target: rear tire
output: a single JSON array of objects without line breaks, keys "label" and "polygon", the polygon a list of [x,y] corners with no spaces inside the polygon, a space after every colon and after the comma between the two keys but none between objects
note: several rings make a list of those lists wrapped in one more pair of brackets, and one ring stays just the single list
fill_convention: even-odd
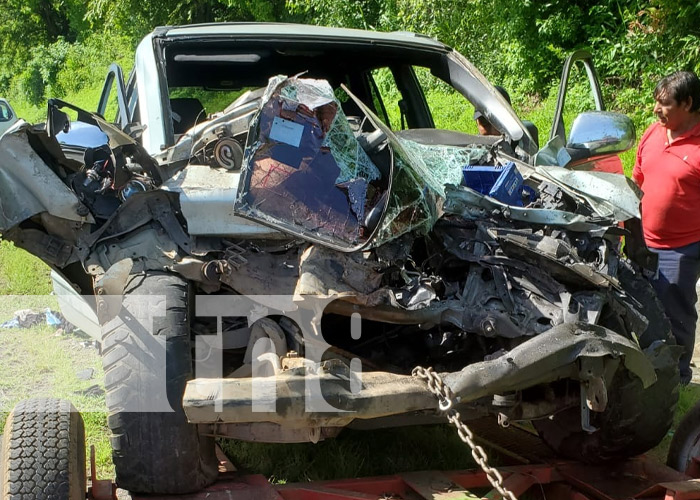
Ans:
[{"label": "rear tire", "polygon": [[[125,288],[122,308],[118,316],[103,326],[102,360],[105,372],[106,400],[109,411],[108,424],[112,432],[111,442],[116,473],[116,483],[120,488],[139,493],[177,494],[198,491],[214,481],[218,473],[218,462],[216,458],[213,438],[200,435],[196,426],[188,423],[182,407],[182,398],[187,380],[193,377],[190,344],[188,285],[184,280],[173,274],[150,272],[144,275],[131,276]],[[165,309],[165,317],[152,316],[161,306]],[[164,411],[168,404],[173,411]]]},{"label": "rear tire", "polygon": [[541,437],[555,452],[566,457],[586,462],[593,463],[638,455],[656,446],[664,437],[671,426],[679,392],[679,374],[677,354],[667,346],[676,344],[671,332],[670,324],[650,284],[641,276],[635,273],[623,262],[618,277],[628,293],[643,305],[642,311],[650,324],[638,340],[654,367],[658,380],[645,390],[640,379],[631,373],[621,364],[608,390],[608,404],[604,412],[591,412],[591,424],[599,430],[589,434],[581,429],[581,410],[577,407],[565,410],[548,419],[532,421]]},{"label": "rear tire", "polygon": [[1,496],[2,500],[23,500],[32,499],[55,500],[85,500],[86,492],[86,461],[84,425],[80,414],[70,402],[57,399],[30,399],[18,403],[8,417],[5,426],[0,460]]},{"label": "rear tire", "polygon": [[674,434],[670,446],[667,459],[667,465],[685,474],[694,456],[700,458],[700,403],[692,407],[690,411],[683,417]]}]

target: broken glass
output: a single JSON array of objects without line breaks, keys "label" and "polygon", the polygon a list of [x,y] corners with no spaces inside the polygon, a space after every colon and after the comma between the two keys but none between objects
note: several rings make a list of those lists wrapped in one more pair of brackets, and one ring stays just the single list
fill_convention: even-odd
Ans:
[{"label": "broken glass", "polygon": [[415,147],[407,149],[401,140],[370,110],[358,99],[348,91],[360,108],[371,120],[373,124],[385,134],[393,153],[394,164],[391,187],[386,211],[372,244],[375,247],[413,231],[418,235],[427,234],[440,216],[439,207],[444,189],[440,175],[432,175],[429,168]]},{"label": "broken glass", "polygon": [[242,215],[342,250],[352,250],[360,247],[366,243],[373,229],[365,219],[380,200],[389,183],[360,146],[328,82],[320,80],[274,77],[266,90],[260,112],[254,119],[251,126],[235,210]]},{"label": "broken glass", "polygon": [[428,184],[422,182],[416,171],[412,167],[402,156],[395,151],[394,164],[394,172],[389,200],[385,215],[373,242],[373,246],[378,246],[409,232],[415,231],[416,234],[421,235],[427,234],[439,216],[437,212],[437,203],[438,197]]},{"label": "broken glass", "polygon": [[[297,102],[312,110],[321,110],[321,119],[324,123],[324,128],[327,132],[320,147],[328,148],[336,162],[340,171],[336,184],[346,183],[356,178],[360,178],[371,181],[379,178],[380,173],[356,139],[345,114],[339,104],[332,88],[326,80],[302,79],[295,79],[297,83],[291,83],[280,86],[280,95],[285,98],[285,105],[292,109]],[[328,107],[334,109],[335,113],[331,114],[327,112]],[[329,126],[328,120],[332,120]]]},{"label": "broken glass", "polygon": [[445,196],[444,185],[458,185],[462,183],[463,177],[462,168],[468,165],[487,165],[490,158],[490,153],[488,147],[476,145],[465,147],[438,145],[427,145],[403,138],[398,138],[413,162],[417,162],[418,157],[425,165],[424,173],[426,182],[443,197]]},{"label": "broken glass", "polygon": [[[477,145],[462,147],[424,144],[406,139],[400,139],[361,102],[346,90],[373,124],[384,133],[389,147],[388,164],[377,167],[358,141],[328,81],[297,78],[274,77],[266,90],[260,112],[252,122],[235,211],[244,216],[340,250],[350,251],[362,248],[377,229],[371,245],[377,246],[408,233],[427,234],[440,215],[446,185],[461,185],[463,166],[489,162],[490,154],[488,147]],[[377,226],[382,211],[383,217]]]}]

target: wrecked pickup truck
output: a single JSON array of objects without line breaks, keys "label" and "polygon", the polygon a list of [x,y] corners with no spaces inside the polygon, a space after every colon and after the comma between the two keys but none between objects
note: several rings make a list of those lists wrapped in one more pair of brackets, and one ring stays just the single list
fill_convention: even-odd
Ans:
[{"label": "wrecked pickup truck", "polygon": [[[590,55],[580,51],[567,60],[551,136],[540,150],[533,129],[524,125],[501,95],[463,55],[432,39],[408,33],[381,33],[294,25],[216,24],[156,29],[137,46],[134,70],[125,82],[119,67],[112,65],[96,112],[86,112],[60,100],[49,100],[47,124],[21,127],[0,140],[0,228],[3,236],[51,265],[65,315],[101,341],[117,484],[136,492],[181,493],[204,487],[217,476],[214,437],[273,442],[301,442],[332,438],[344,428],[370,428],[443,421],[437,400],[412,373],[414,366],[432,366],[450,388],[463,419],[492,415],[501,422],[530,420],[546,442],[561,454],[593,462],[638,454],[656,445],[669,429],[678,394],[677,352],[667,321],[643,273],[656,265],[639,238],[639,193],[625,176],[595,171],[595,165],[634,145],[634,128],[626,117],[605,111]],[[489,137],[442,129],[429,89],[440,88],[490,120],[502,135]],[[594,106],[566,127],[562,117],[569,71],[582,66],[590,80]]]}]

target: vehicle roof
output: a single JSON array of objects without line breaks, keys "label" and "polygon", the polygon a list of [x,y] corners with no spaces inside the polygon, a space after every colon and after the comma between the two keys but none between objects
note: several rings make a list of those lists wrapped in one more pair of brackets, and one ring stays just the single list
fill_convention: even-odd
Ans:
[{"label": "vehicle roof", "polygon": [[[378,67],[389,62],[403,61],[407,64],[429,67],[433,74],[446,81],[452,79],[448,73],[452,65],[463,67],[465,74],[472,75],[465,87],[459,91],[476,106],[489,111],[488,116],[492,123],[499,123],[512,139],[519,140],[524,133],[517,117],[504,100],[498,103],[500,95],[472,65],[452,48],[433,38],[409,32],[386,32],[285,23],[234,22],[158,27],[142,41],[137,52],[137,60],[151,60],[155,54],[167,61],[167,82],[172,87],[195,86],[190,78],[195,78],[196,82],[210,88],[227,88],[222,83],[229,80],[230,66],[208,62],[207,71],[193,72],[175,58],[180,54],[191,55],[190,51],[207,50],[217,53],[231,49],[233,43],[237,50],[273,49],[266,56],[279,58],[262,71],[252,71],[259,62],[240,61],[241,68],[246,64],[246,71],[236,72],[238,86],[263,86],[268,82],[270,65],[279,73],[291,75],[303,72],[311,77],[324,78],[339,76],[338,81],[344,83],[342,74],[359,61],[364,68]],[[154,137],[149,151],[156,151],[166,138]],[[330,65],[318,54],[336,54]],[[154,51],[154,43],[164,49]],[[153,109],[154,116],[160,116],[158,109]],[[458,58],[450,63],[452,55]],[[152,135],[146,130],[144,137]]]},{"label": "vehicle roof", "polygon": [[425,49],[449,49],[449,47],[437,40],[424,35],[408,32],[384,32],[288,23],[265,23],[242,22],[238,23],[213,23],[182,26],[167,26],[156,28],[153,34],[171,38],[205,36],[223,36],[259,38],[296,38],[341,41],[352,41],[358,43],[365,42],[370,44],[378,42],[382,43],[407,45]]}]

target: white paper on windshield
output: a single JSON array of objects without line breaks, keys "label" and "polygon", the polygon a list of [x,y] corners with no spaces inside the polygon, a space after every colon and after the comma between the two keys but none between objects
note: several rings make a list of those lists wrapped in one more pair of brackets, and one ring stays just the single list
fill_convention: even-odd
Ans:
[{"label": "white paper on windshield", "polygon": [[299,147],[304,129],[303,125],[278,117],[274,117],[269,136],[273,140],[287,144],[295,147]]}]

